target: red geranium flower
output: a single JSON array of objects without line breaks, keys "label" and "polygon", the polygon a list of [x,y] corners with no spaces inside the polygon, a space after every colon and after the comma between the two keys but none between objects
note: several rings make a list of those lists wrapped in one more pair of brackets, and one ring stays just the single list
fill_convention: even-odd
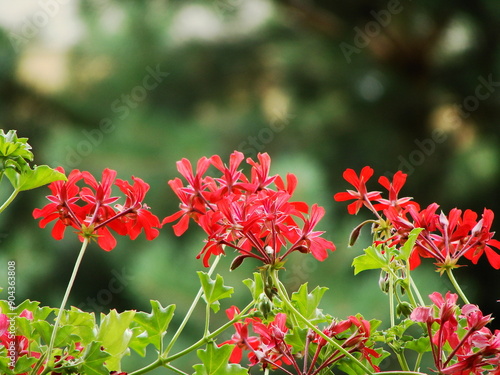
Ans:
[{"label": "red geranium flower", "polygon": [[[157,228],[161,226],[157,217],[150,213],[147,206],[143,202],[146,193],[150,186],[138,178],[132,177],[134,185],[122,180],[115,181],[117,171],[105,169],[102,174],[102,179],[99,183],[90,172],[74,170],[69,174],[67,181],[55,181],[48,186],[54,194],[47,197],[51,202],[41,209],[34,209],[33,214],[35,219],[42,218],[39,225],[43,228],[50,221],[58,219],[52,231],[53,237],[58,240],[63,238],[65,227],[71,226],[78,230],[80,238],[96,238],[100,247],[108,252],[116,246],[116,240],[110,230],[120,235],[128,235],[134,240],[143,229],[148,240],[154,239],[158,234]],[[120,198],[110,194],[115,183],[125,195],[126,199],[124,205],[111,206]],[[75,184],[82,179],[87,186],[80,188]],[[60,172],[64,173],[63,168],[57,168]]]},{"label": "red geranium flower", "polygon": [[356,191],[351,190],[347,190],[347,192],[341,192],[334,195],[334,199],[337,201],[343,201],[355,199],[355,202],[348,204],[348,212],[351,214],[357,214],[362,206],[367,204],[371,201],[381,198],[380,192],[375,191],[367,193],[366,183],[372,176],[374,172],[369,166],[365,166],[361,171],[359,177],[353,169],[346,169],[343,174],[344,179],[355,187]]},{"label": "red geranium flower", "polygon": [[[223,342],[219,345],[230,344],[235,345],[229,360],[232,363],[240,363],[243,356],[243,351],[252,351],[257,349],[261,343],[260,339],[255,336],[249,336],[249,327],[252,323],[261,321],[255,317],[254,319],[246,318],[244,322],[238,322],[233,324],[236,331],[236,333],[232,335],[231,339]],[[230,321],[241,312],[236,306],[233,306],[225,311]]]},{"label": "red geranium flower", "polygon": [[126,203],[122,206],[117,206],[119,213],[123,215],[121,220],[125,223],[128,235],[133,241],[143,229],[147,240],[153,240],[158,236],[159,232],[157,228],[161,227],[158,217],[154,215],[149,211],[149,207],[143,203],[146,194],[150,186],[141,179],[133,176],[132,175],[133,185],[130,185],[128,181],[117,179],[115,183],[126,196]]},{"label": "red geranium flower", "polygon": [[[64,238],[64,233],[67,226],[71,226],[77,229],[81,229],[81,224],[85,217],[83,210],[75,202],[79,200],[79,195],[80,190],[76,183],[83,178],[82,173],[78,170],[73,170],[69,175],[66,181],[55,181],[48,185],[53,194],[46,197],[51,202],[41,209],[36,208],[33,212],[34,219],[42,218],[39,223],[40,228],[44,228],[50,221],[57,220],[52,230],[52,236],[57,240]],[[62,166],[55,169],[64,174]]]}]

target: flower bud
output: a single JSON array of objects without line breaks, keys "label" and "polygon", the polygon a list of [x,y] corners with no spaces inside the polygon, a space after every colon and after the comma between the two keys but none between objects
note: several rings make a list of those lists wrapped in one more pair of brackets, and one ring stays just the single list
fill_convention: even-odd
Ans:
[{"label": "flower bud", "polygon": [[382,291],[383,292],[387,294],[389,291],[389,274],[384,271],[382,271],[379,280],[379,286]]},{"label": "flower bud", "polygon": [[402,316],[406,318],[409,317],[412,312],[413,309],[410,303],[403,301],[398,304],[396,308],[396,313],[398,316]]}]

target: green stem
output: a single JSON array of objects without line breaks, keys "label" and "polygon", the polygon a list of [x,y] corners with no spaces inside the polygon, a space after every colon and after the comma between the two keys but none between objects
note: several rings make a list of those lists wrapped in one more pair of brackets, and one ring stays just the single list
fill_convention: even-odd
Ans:
[{"label": "green stem", "polygon": [[395,319],[394,298],[394,277],[395,277],[391,272],[389,275],[389,298],[390,318],[390,323],[391,327],[395,327]]},{"label": "green stem", "polygon": [[414,366],[415,371],[420,367],[421,359],[422,361],[423,355],[424,353],[419,352],[417,358],[415,362],[415,368]]},{"label": "green stem", "polygon": [[188,373],[181,371],[181,370],[174,367],[168,364],[167,364],[164,366],[168,369],[172,370],[172,371],[182,375],[189,375]]},{"label": "green stem", "polygon": [[[185,327],[193,312],[203,294],[203,289],[201,286],[200,288],[183,320],[165,350],[161,355],[162,357],[166,357],[179,337]],[[221,257],[219,254],[215,259],[211,267],[208,272],[208,275],[211,276],[215,269]]]},{"label": "green stem", "polygon": [[469,301],[462,290],[459,285],[455,278],[451,269],[446,269],[446,272],[449,278],[455,289],[466,305],[471,303]]},{"label": "green stem", "polygon": [[208,302],[206,305],[205,320],[205,322],[204,337],[208,336],[210,334],[209,330],[210,322],[210,313],[211,315],[210,309],[211,311],[210,305]]},{"label": "green stem", "polygon": [[[411,277],[412,276],[408,276],[408,278],[410,282],[410,288],[413,288],[414,291],[417,296],[418,301],[420,306],[424,306],[425,304],[421,295],[415,283]],[[416,305],[415,306],[416,308]]]},{"label": "green stem", "polygon": [[401,367],[403,371],[410,371],[408,364],[404,355],[400,354],[402,353],[395,352],[395,353],[397,357]]},{"label": "green stem", "polygon": [[[283,287],[283,288],[278,288],[278,292],[279,296],[285,304],[293,313],[297,317],[301,320],[312,330],[317,334],[324,339],[333,346],[339,351],[347,357],[351,359],[355,365],[356,365],[363,371],[368,375],[371,375],[373,372],[348,351],[340,345],[325,334],[305,317],[294,307],[289,298]],[[277,269],[271,273],[273,280],[273,285],[279,285],[281,283],[277,277]]]},{"label": "green stem", "polygon": [[[64,310],[76,277],[79,268],[89,242],[89,238],[85,238],[83,242],[77,259],[74,266],[72,274],[65,293],[59,310],[56,319],[54,327],[52,333],[49,345],[45,354],[38,363],[32,372],[34,375],[43,362],[43,358],[48,358],[49,362],[52,357],[52,352],[54,347],[56,336],[60,323]],[[48,373],[52,369],[48,365],[41,375]]]},{"label": "green stem", "polygon": [[16,189],[15,189],[6,201],[0,207],[0,213],[4,211],[16,197],[20,191]]}]

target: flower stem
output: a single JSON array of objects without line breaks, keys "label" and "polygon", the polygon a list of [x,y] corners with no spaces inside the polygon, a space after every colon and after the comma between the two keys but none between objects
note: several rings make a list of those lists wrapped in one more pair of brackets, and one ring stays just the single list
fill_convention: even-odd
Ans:
[{"label": "flower stem", "polygon": [[[283,287],[278,289],[278,294],[287,307],[287,308],[291,310],[295,316],[301,320],[311,329],[317,334],[324,339],[352,361],[356,365],[363,371],[368,375],[371,375],[373,372],[348,351],[340,345],[325,334],[305,317],[294,307],[289,298]],[[281,283],[277,277],[277,270],[271,273],[274,285],[280,285]]]},{"label": "flower stem", "polygon": [[[183,320],[172,338],[165,350],[161,355],[162,357],[166,357],[179,337],[185,327],[193,312],[195,308],[203,294],[203,289],[201,286],[200,288]],[[215,259],[212,265],[207,274],[211,276],[215,269],[221,257],[219,254]]]},{"label": "flower stem", "polygon": [[449,278],[455,289],[465,304],[470,304],[469,300],[467,298],[462,290],[459,285],[455,278],[451,269],[446,269],[446,272]]},{"label": "flower stem", "polygon": [[[54,348],[55,341],[57,333],[64,310],[72,288],[80,265],[86,250],[87,246],[89,242],[89,238],[85,238],[83,242],[77,259],[74,266],[73,271],[71,276],[59,310],[56,319],[52,333],[49,345],[46,352],[44,357],[46,357],[49,361],[52,357],[52,352]],[[41,358],[34,370],[35,372],[41,365],[43,361],[43,358]],[[42,374],[44,374],[50,370],[50,366],[48,366]]]},{"label": "flower stem", "polygon": [[19,192],[19,190],[15,189],[5,202],[0,207],[0,213],[4,211],[10,204],[15,199]]},{"label": "flower stem", "polygon": [[393,273],[389,274],[389,299],[390,319],[390,326],[393,327],[395,326],[395,318],[394,297],[394,278]]},{"label": "flower stem", "polygon": [[[410,288],[413,288],[414,291],[417,296],[420,306],[424,306],[425,304],[421,295],[412,277],[410,276],[408,276],[408,278],[410,282]],[[415,306],[416,308],[416,305]]]}]

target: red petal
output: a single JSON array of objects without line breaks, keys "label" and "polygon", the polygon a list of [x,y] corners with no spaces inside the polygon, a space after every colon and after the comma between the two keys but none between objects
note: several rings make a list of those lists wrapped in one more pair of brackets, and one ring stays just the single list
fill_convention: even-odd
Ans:
[{"label": "red petal", "polygon": [[490,247],[486,246],[485,249],[486,256],[489,262],[492,266],[494,268],[498,270],[499,268],[500,270],[500,255],[492,249]]},{"label": "red petal", "polygon": [[180,219],[178,223],[177,223],[172,227],[176,236],[180,236],[188,229],[189,221],[189,217],[186,215]]}]

